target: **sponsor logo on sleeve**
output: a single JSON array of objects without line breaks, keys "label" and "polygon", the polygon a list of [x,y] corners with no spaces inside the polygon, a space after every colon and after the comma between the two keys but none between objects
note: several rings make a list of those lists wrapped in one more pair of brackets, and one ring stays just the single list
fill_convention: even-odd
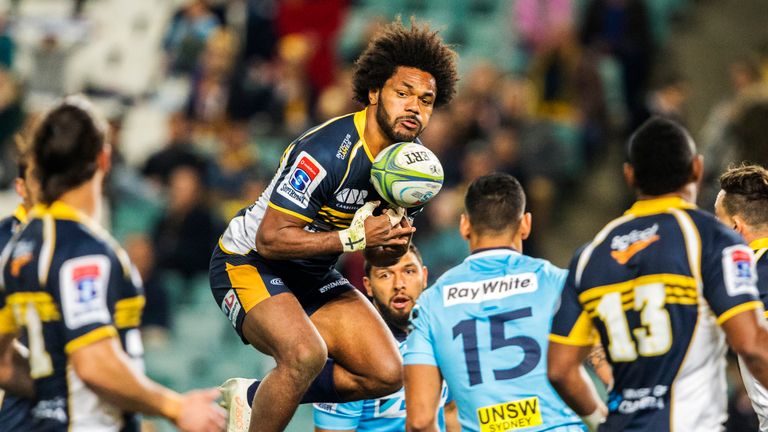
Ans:
[{"label": "sponsor logo on sleeve", "polygon": [[473,282],[445,286],[443,290],[443,298],[444,306],[452,306],[457,304],[472,303],[477,303],[489,300],[495,300],[514,295],[535,292],[538,288],[538,281],[537,276],[533,273],[522,273],[496,278]]},{"label": "sponsor logo on sleeve", "polygon": [[481,432],[495,432],[508,431],[542,425],[543,421],[541,412],[541,408],[538,397],[532,397],[530,398],[522,399],[479,408],[477,410],[477,417]]},{"label": "sponsor logo on sleeve", "polygon": [[314,407],[319,410],[322,411],[333,414],[337,413],[338,409],[338,404],[334,403],[313,403]]},{"label": "sponsor logo on sleeve", "polygon": [[302,208],[307,208],[311,195],[326,175],[325,169],[311,156],[303,150],[298,156],[287,175],[278,186],[277,191],[280,195]]},{"label": "sponsor logo on sleeve", "polygon": [[238,315],[242,307],[234,289],[230,289],[225,296],[221,304],[222,311],[228,318],[234,327],[236,327]]},{"label": "sponsor logo on sleeve", "polygon": [[374,413],[374,417],[379,418],[405,418],[406,416],[405,393],[403,388],[401,390],[391,395],[380,398],[375,401]]},{"label": "sponsor logo on sleeve", "polygon": [[724,249],[722,261],[724,280],[727,292],[731,296],[736,296],[746,294],[758,295],[756,286],[757,278],[754,255],[751,249],[744,245],[736,245]]},{"label": "sponsor logo on sleeve", "polygon": [[107,304],[107,294],[111,265],[109,259],[103,255],[92,255],[72,259],[65,262],[61,267],[60,274],[61,296],[65,322],[69,328],[78,328],[88,324],[101,323],[108,323],[111,319]]}]

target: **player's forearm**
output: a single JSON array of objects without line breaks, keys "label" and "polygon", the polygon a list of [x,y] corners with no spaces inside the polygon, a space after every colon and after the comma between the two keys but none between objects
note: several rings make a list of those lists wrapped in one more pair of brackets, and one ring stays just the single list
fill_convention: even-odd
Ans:
[{"label": "player's forearm", "polygon": [[16,347],[15,336],[10,334],[2,335],[2,341],[0,341],[0,382],[0,387],[6,391],[21,397],[32,398],[34,395],[34,383],[29,373],[29,364],[27,359],[23,357]]},{"label": "player's forearm", "polygon": [[554,373],[549,370],[549,378],[552,385],[566,404],[572,408],[579,416],[586,416],[591,414],[603,405],[598,396],[594,386],[583,367],[575,367],[566,371]]},{"label": "player's forearm", "polygon": [[337,232],[310,232],[298,227],[285,227],[271,232],[258,232],[256,240],[256,247],[259,254],[268,259],[294,259],[307,258],[327,254],[337,254],[343,251],[340,238]]},{"label": "player's forearm", "polygon": [[117,341],[110,338],[82,348],[70,356],[76,372],[86,385],[101,398],[127,412],[138,412],[153,416],[161,416],[174,421],[178,418],[181,407],[181,397],[176,393],[154,382],[129,365],[130,361],[117,345]]}]

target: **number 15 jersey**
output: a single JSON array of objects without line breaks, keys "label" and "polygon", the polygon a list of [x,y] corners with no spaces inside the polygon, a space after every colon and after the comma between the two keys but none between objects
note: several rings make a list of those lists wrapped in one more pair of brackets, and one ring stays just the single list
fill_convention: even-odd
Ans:
[{"label": "number 15 jersey", "polygon": [[608,398],[609,416],[600,431],[718,431],[726,419],[725,340],[719,325],[740,312],[762,307],[757,295],[753,253],[736,234],[713,218],[678,197],[640,200],[621,217],[608,224],[595,238],[574,257],[561,299],[561,305],[554,318],[550,340],[561,344],[591,346],[595,335],[599,335],[613,369],[614,387]]},{"label": "number 15 jersey", "polygon": [[565,272],[546,261],[529,257],[510,249],[491,249],[474,253],[462,263],[442,275],[433,287],[424,291],[411,314],[413,330],[408,337],[404,361],[406,365],[424,364],[438,367],[458,407],[461,430],[486,432],[519,430],[538,431],[553,429],[583,431],[581,421],[565,404],[550,385],[546,375],[547,355],[547,341],[553,310],[563,287]]}]

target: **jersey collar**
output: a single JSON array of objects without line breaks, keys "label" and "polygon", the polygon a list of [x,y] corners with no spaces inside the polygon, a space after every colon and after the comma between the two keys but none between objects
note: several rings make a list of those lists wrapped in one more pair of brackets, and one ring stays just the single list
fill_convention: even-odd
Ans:
[{"label": "jersey collar", "polygon": [[768,238],[758,238],[760,239],[756,239],[749,243],[750,248],[754,250],[762,249],[764,248],[768,248]]},{"label": "jersey collar", "polygon": [[696,206],[684,200],[681,197],[673,196],[671,197],[666,197],[643,200],[639,200],[634,203],[632,207],[625,212],[625,215],[631,215],[639,217],[662,213],[666,212],[669,209],[694,209]]},{"label": "jersey collar", "polygon": [[51,205],[47,206],[43,204],[36,204],[31,211],[29,217],[38,217],[46,214],[51,215],[54,219],[65,220],[70,220],[83,223],[87,225],[95,224],[94,223],[91,218],[73,207],[61,201],[54,201]]},{"label": "jersey collar", "polygon": [[22,206],[24,205],[19,204],[15,210],[13,214],[13,215],[18,221],[22,223],[26,223],[28,218],[28,215],[26,209]]},{"label": "jersey collar", "polygon": [[366,115],[368,107],[362,110],[355,113],[353,118],[355,127],[359,136],[366,154],[371,162],[373,162],[374,158],[365,140],[364,135],[365,128],[366,124]]},{"label": "jersey collar", "polygon": [[471,252],[470,256],[466,257],[464,262],[475,259],[498,255],[508,255],[521,254],[513,248],[509,247],[499,247],[497,248],[485,248],[477,249]]}]

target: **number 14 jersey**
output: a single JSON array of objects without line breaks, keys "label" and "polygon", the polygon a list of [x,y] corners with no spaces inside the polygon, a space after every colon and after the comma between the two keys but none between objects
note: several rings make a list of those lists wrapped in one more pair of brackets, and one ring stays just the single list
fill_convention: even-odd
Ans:
[{"label": "number 14 jersey", "polygon": [[552,429],[582,431],[581,421],[559,397],[549,383],[546,372],[547,358],[547,341],[552,315],[564,283],[565,272],[546,261],[529,257],[510,249],[493,249],[476,252],[439,278],[435,285],[420,296],[411,315],[413,330],[408,337],[404,361],[406,365],[423,364],[437,366],[457,403],[462,430],[487,432],[516,430],[537,431]]},{"label": "number 14 jersey", "polygon": [[725,344],[720,325],[738,313],[762,306],[757,295],[753,253],[735,233],[712,217],[680,199],[673,197],[639,201],[621,217],[608,224],[589,244],[575,254],[563,292],[561,305],[553,321],[551,340],[562,344],[591,346],[598,334],[613,367],[614,385],[608,400],[609,416],[600,431],[720,431],[726,418]]}]

